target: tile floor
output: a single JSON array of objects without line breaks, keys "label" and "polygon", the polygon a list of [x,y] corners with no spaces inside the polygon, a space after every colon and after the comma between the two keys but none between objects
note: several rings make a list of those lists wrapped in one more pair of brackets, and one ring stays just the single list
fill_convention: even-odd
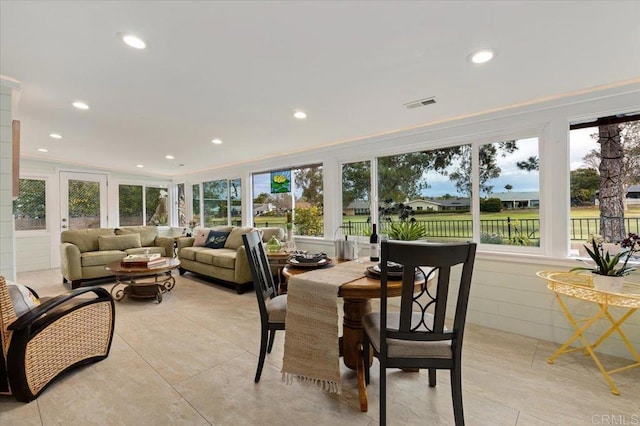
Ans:
[{"label": "tile floor", "polygon": [[[18,403],[10,397],[0,396],[0,425],[170,425],[378,425],[378,363],[374,361],[369,391],[369,412],[359,412],[355,373],[343,366],[343,395],[332,395],[300,383],[285,385],[280,379],[284,334],[277,336],[272,354],[268,355],[260,383],[253,382],[257,360],[260,327],[255,295],[252,291],[241,295],[187,273],[177,279],[176,286],[159,305],[153,299],[116,301],[116,328],[111,352],[107,360],[75,370],[51,386],[35,401],[28,404]],[[622,395],[613,396],[590,358],[578,353],[563,356],[552,366],[545,361],[557,346],[552,343],[468,324],[463,355],[463,386],[466,423],[470,425],[577,425],[640,424],[640,367],[613,376]],[[410,373],[388,370],[388,425],[452,425],[453,420],[448,373],[439,372],[437,388],[428,388],[426,372]],[[18,281],[34,287],[42,296],[53,296],[65,290],[58,270],[19,273]],[[604,356],[606,366],[623,365],[627,360]]]}]

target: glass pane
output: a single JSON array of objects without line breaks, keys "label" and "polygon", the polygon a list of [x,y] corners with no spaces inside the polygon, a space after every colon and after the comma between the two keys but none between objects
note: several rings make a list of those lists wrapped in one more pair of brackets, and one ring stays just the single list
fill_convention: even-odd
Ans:
[{"label": "glass pane", "polygon": [[225,179],[206,182],[203,183],[203,207],[204,225],[207,227],[218,225],[228,225],[227,210],[228,188],[228,181]]},{"label": "glass pane", "polygon": [[193,216],[191,224],[195,223],[195,226],[200,226],[200,187],[199,183],[192,186],[192,208]]},{"label": "glass pane", "polygon": [[140,185],[119,185],[119,226],[136,226],[143,225],[143,187]]},{"label": "glass pane", "polygon": [[19,197],[13,201],[13,212],[15,219],[15,230],[42,230],[46,229],[46,184],[45,180],[33,179],[19,179]]},{"label": "glass pane", "polygon": [[370,234],[371,222],[370,198],[371,182],[371,166],[370,161],[364,161],[360,162],[348,163],[342,166],[342,211],[343,221],[342,235],[366,235]]},{"label": "glass pane", "polygon": [[231,209],[231,215],[232,225],[241,226],[242,222],[242,194],[241,179],[237,178],[230,181],[230,194],[229,194]]},{"label": "glass pane", "polygon": [[77,229],[100,228],[101,219],[100,214],[100,183],[78,180],[69,179],[68,184],[69,216],[69,229]]},{"label": "glass pane", "polygon": [[[640,178],[638,174],[640,167],[640,121],[636,120],[617,124],[570,130],[570,203],[571,207],[569,228],[571,244],[571,255],[584,257],[588,256],[584,246],[594,235],[602,235],[607,241],[616,242],[629,233],[640,233]],[[609,160],[603,165],[601,160],[603,151],[613,148],[621,151],[622,155],[604,155]],[[610,179],[605,176],[612,172],[616,175]],[[605,191],[600,190],[604,181],[606,186]],[[620,185],[612,191],[610,185]],[[602,204],[601,199],[607,201]]]},{"label": "glass pane", "polygon": [[177,185],[177,192],[178,204],[177,208],[178,218],[178,227],[187,227],[186,213],[185,188],[185,183],[181,183]]},{"label": "glass pane", "polygon": [[252,196],[253,200],[253,219],[255,227],[260,227],[279,226],[284,229],[286,225],[286,212],[291,210],[292,206],[292,200],[291,193],[281,193],[271,194],[271,172],[252,174],[253,192]]},{"label": "glass pane", "polygon": [[464,145],[435,150],[416,152],[378,158],[379,212],[379,234],[387,234],[389,238],[412,240],[425,238],[431,241],[444,241],[469,240],[473,237],[470,207],[471,183],[471,145]]},{"label": "glass pane", "polygon": [[294,185],[293,192],[295,196],[293,219],[295,230],[295,234],[309,236],[324,236],[323,201],[323,170],[322,165],[311,165],[292,170]]},{"label": "glass pane", "polygon": [[145,187],[146,213],[146,225],[168,225],[168,219],[167,200],[168,192],[166,187],[153,188],[151,187]]},{"label": "glass pane", "polygon": [[480,190],[481,194],[480,209],[481,243],[521,246],[540,246],[540,230],[539,209],[540,205],[538,151],[538,138],[529,138],[482,145],[480,149]]}]

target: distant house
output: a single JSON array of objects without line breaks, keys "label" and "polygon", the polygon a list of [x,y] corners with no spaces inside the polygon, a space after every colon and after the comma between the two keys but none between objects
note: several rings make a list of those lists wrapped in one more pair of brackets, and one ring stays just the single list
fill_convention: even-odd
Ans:
[{"label": "distant house", "polygon": [[343,211],[343,215],[348,216],[363,215],[370,216],[370,205],[369,201],[359,200],[355,200],[349,204]]},{"label": "distant house", "polygon": [[254,204],[253,207],[253,216],[259,216],[264,214],[275,210],[275,206],[271,203],[264,203],[262,204]]},{"label": "distant house", "polygon": [[451,199],[416,199],[405,202],[404,204],[408,205],[418,212],[423,211],[458,211],[462,210],[467,211],[470,209],[470,200],[467,198],[453,198]]},{"label": "distant house", "polygon": [[502,207],[505,209],[528,208],[538,208],[540,204],[540,198],[538,190],[533,192],[511,192],[493,193],[488,197],[493,198],[499,198],[502,202]]},{"label": "distant house", "polygon": [[[631,185],[628,189],[626,196],[626,200],[625,200],[627,205],[640,205],[640,185]],[[595,205],[599,205],[598,192],[596,193]]]}]

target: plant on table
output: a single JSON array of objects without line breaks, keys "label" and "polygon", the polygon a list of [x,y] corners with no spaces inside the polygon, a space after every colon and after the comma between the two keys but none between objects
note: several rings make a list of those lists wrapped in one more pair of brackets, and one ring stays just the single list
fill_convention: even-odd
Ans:
[{"label": "plant on table", "polygon": [[603,249],[603,245],[604,239],[598,235],[593,236],[591,240],[591,248],[586,245],[584,246],[591,259],[595,262],[595,266],[571,268],[571,271],[586,270],[598,275],[623,277],[627,275],[633,271],[635,271],[635,267],[628,266],[629,259],[636,253],[640,253],[640,236],[634,233],[629,233],[627,238],[620,242],[620,246],[625,250],[613,255]]}]

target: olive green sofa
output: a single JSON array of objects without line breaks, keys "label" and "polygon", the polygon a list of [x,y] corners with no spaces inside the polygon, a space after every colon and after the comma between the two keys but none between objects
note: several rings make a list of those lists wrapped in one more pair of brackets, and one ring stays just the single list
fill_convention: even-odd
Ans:
[{"label": "olive green sofa", "polygon": [[148,250],[151,253],[156,253],[166,257],[174,257],[174,238],[158,236],[158,230],[156,226],[127,226],[116,228],[102,228],[62,231],[61,236],[60,254],[63,283],[71,282],[71,289],[78,288],[84,281],[112,276],[104,267],[109,263],[120,260],[129,254],[144,253]]},{"label": "olive green sofa", "polygon": [[252,277],[242,238],[242,235],[257,228],[262,234],[262,238],[265,243],[274,235],[281,241],[285,234],[283,228],[273,227],[261,228],[226,226],[219,226],[211,228],[196,228],[194,235],[205,235],[212,230],[225,233],[229,233],[222,248],[212,248],[194,245],[197,237],[182,237],[178,239],[177,248],[178,257],[181,263],[179,270],[181,276],[187,271],[205,276],[223,284],[233,286],[239,295],[252,286]]}]

